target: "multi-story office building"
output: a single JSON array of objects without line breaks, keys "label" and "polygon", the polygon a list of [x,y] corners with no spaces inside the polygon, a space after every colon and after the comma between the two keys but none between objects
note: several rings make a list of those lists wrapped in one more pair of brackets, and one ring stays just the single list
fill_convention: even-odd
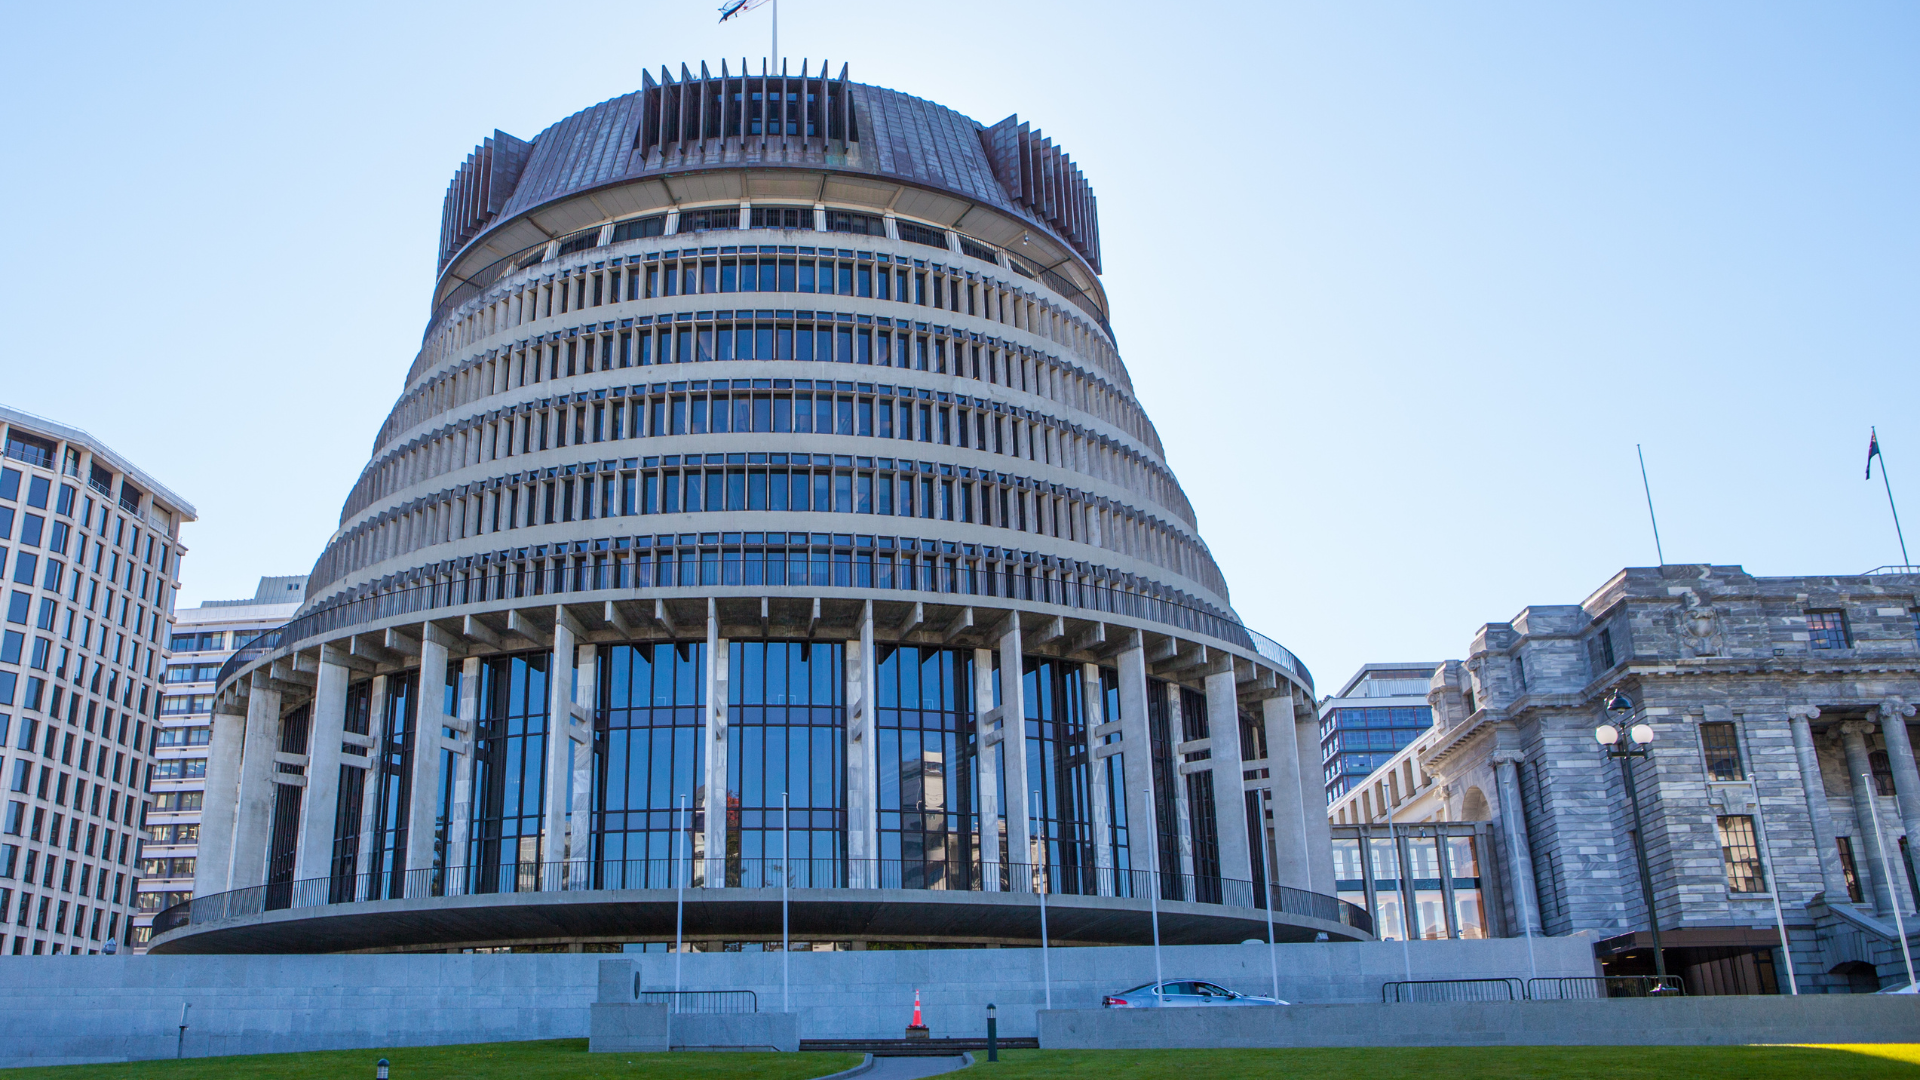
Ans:
[{"label": "multi-story office building", "polygon": [[1263,935],[1272,909],[1282,938],[1365,935],[1365,915],[1332,899],[1310,676],[1289,652],[1242,626],[1120,357],[1109,323],[1092,189],[1060,148],[1014,117],[986,126],[930,102],[825,74],[734,74],[662,76],[525,141],[496,131],[458,169],[443,206],[439,270],[424,344],[277,649],[220,676],[193,902],[161,914],[155,950],[604,948],[674,939],[673,886],[687,882],[691,936],[720,947],[780,941],[775,907],[737,902],[790,882],[802,940],[936,944],[1036,940],[1035,906],[1004,893],[1071,893],[1051,916],[1054,938],[1090,943],[1151,940],[1149,890],[1156,889],[1167,940],[1232,941]]},{"label": "multi-story office building", "polygon": [[191,898],[197,862],[199,831],[211,730],[212,695],[219,669],[242,649],[265,649],[277,644],[277,631],[295,614],[304,595],[305,575],[262,577],[253,598],[205,602],[193,608],[176,608],[157,735],[153,751],[153,766],[133,938],[135,950],[144,950],[155,912]]},{"label": "multi-story office building", "polygon": [[193,508],[84,431],[0,406],[5,458],[0,461],[0,563],[5,575],[5,619],[0,628],[0,801],[0,941],[10,954],[90,953],[117,947],[132,931],[148,762],[167,654],[170,609],[180,573],[179,527],[195,518]]},{"label": "multi-story office building", "polygon": [[[1686,979],[1689,993],[1786,992],[1789,967],[1802,993],[1873,990],[1907,980],[1894,912],[1915,913],[1916,877],[1908,839],[1920,835],[1920,782],[1911,748],[1920,693],[1920,573],[1902,567],[1856,576],[1755,578],[1736,566],[1691,565],[1624,569],[1580,605],[1530,606],[1511,621],[1482,626],[1465,661],[1447,661],[1431,679],[1434,728],[1332,806],[1341,894],[1382,914],[1384,905],[1359,893],[1380,881],[1389,904],[1403,903],[1389,829],[1403,838],[1428,822],[1483,823],[1497,924],[1509,933],[1598,933],[1597,956],[1611,974],[1652,973],[1653,939],[1634,844],[1634,816],[1622,764],[1602,751],[1595,729],[1623,722],[1605,709],[1617,691],[1631,707],[1625,726],[1645,725],[1647,754],[1627,761],[1638,794],[1652,896],[1666,968]],[[1904,923],[1920,949],[1920,920]]]},{"label": "multi-story office building", "polygon": [[1334,802],[1431,726],[1432,712],[1426,701],[1427,684],[1437,665],[1430,663],[1366,664],[1336,693],[1320,702],[1320,748],[1327,802]]}]

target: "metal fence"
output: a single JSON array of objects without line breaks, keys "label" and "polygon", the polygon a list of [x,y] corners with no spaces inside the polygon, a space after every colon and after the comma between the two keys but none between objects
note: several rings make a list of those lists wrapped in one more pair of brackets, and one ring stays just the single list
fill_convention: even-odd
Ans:
[{"label": "metal fence", "polygon": [[757,996],[753,990],[666,991],[660,990],[643,990],[638,993],[638,1001],[648,1004],[667,1004],[671,1013],[747,1014],[757,1013]]},{"label": "metal fence", "polygon": [[1525,999],[1525,987],[1519,978],[1484,978],[1472,979],[1392,981],[1382,985],[1382,1003],[1433,1002],[1512,1001]]},{"label": "metal fence", "polygon": [[275,911],[401,899],[516,893],[695,888],[913,890],[1073,895],[1145,900],[1157,882],[1161,900],[1206,903],[1338,923],[1371,935],[1373,922],[1365,910],[1331,896],[1288,887],[1213,877],[1084,866],[934,861],[718,857],[710,858],[520,862],[349,875],[281,882],[200,896],[160,911],[152,922],[155,935],[188,925],[203,926]]},{"label": "metal fence", "polygon": [[1666,996],[1683,996],[1685,992],[1683,980],[1678,975],[1658,976],[1537,977],[1527,980],[1526,995],[1530,1000],[1563,1000]]}]

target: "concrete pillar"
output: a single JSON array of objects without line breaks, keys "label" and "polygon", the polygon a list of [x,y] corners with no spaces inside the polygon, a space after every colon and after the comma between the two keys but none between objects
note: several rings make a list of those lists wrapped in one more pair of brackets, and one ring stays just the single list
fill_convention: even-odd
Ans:
[{"label": "concrete pillar", "polygon": [[[1909,844],[1920,844],[1920,771],[1917,771],[1906,720],[1916,714],[1916,708],[1898,697],[1890,698],[1879,706],[1882,734],[1887,750],[1896,793],[1897,806],[1905,834],[1909,839]],[[1911,897],[1907,910],[1915,910],[1920,897]],[[1890,846],[1888,854],[1893,855],[1897,849]],[[1894,874],[1893,878],[1898,879],[1904,875]]]},{"label": "concrete pillar", "polygon": [[[479,657],[468,657],[463,660],[457,718],[460,722],[455,741],[463,750],[455,762],[451,816],[448,828],[448,866],[469,867],[472,861],[468,856],[472,814],[473,749],[476,732],[482,662]],[[448,892],[466,892],[471,886],[465,880],[450,884]]]},{"label": "concrete pillar", "polygon": [[[1136,873],[1143,875],[1154,868],[1158,826],[1154,812],[1151,734],[1149,729],[1146,669],[1143,647],[1138,632],[1133,632],[1128,645],[1117,654],[1122,732],[1123,773],[1125,778],[1131,866]],[[1133,894],[1138,896],[1147,885],[1143,876]]]},{"label": "concrete pillar", "polygon": [[1327,895],[1335,893],[1333,870],[1331,824],[1327,816],[1324,797],[1324,777],[1320,756],[1319,716],[1310,699],[1302,695],[1294,701],[1293,710],[1295,721],[1295,752],[1300,780],[1302,805],[1302,828],[1306,837],[1306,863],[1310,890]]},{"label": "concrete pillar", "polygon": [[[567,804],[569,800],[572,768],[572,690],[576,637],[564,620],[555,620],[549,664],[549,692],[542,815],[541,861],[550,866],[567,859]],[[542,888],[550,887],[543,872]]]},{"label": "concrete pillar", "polygon": [[246,713],[217,711],[213,714],[194,887],[195,896],[204,896],[227,891],[237,811],[241,756],[246,726]]},{"label": "concrete pillar", "polygon": [[363,879],[374,870],[374,839],[376,835],[377,813],[386,741],[388,675],[377,675],[372,679],[369,694],[369,731],[373,744],[368,753],[362,805],[357,872]]},{"label": "concrete pillar", "polygon": [[1848,893],[1843,869],[1840,863],[1835,831],[1823,776],[1819,765],[1817,749],[1813,741],[1809,721],[1820,716],[1820,709],[1810,706],[1794,706],[1787,711],[1804,795],[1807,803],[1812,837],[1821,869],[1826,898],[1835,903],[1847,902]]},{"label": "concrete pillar", "polygon": [[974,698],[977,748],[979,755],[979,802],[981,818],[980,857],[984,891],[999,891],[999,868],[1004,859],[999,826],[1001,818],[999,762],[1001,755],[995,726],[993,650],[977,648],[974,652]]},{"label": "concrete pillar", "polygon": [[1024,864],[1030,867],[1037,862],[1031,841],[1030,824],[1031,789],[1027,770],[1024,710],[1023,652],[1019,612],[1009,612],[999,640],[1002,732],[1004,743],[1006,811],[1008,830],[1008,861],[1017,867]]},{"label": "concrete pillar", "polygon": [[569,849],[571,887],[585,887],[588,881],[587,862],[591,857],[590,837],[592,813],[591,801],[593,717],[597,710],[597,646],[589,644],[578,647],[577,703],[586,715],[569,726],[571,750]]},{"label": "concrete pillar", "polygon": [[1886,868],[1881,859],[1875,829],[1878,811],[1878,798],[1873,785],[1869,752],[1865,740],[1875,727],[1871,722],[1855,720],[1838,724],[1838,732],[1847,763],[1858,832],[1853,844],[1857,872],[1867,879],[1863,891],[1878,912],[1885,914],[1892,911],[1891,893]]},{"label": "concrete pillar", "polygon": [[[1303,794],[1303,778],[1294,723],[1294,704],[1291,692],[1262,700],[1262,721],[1266,724],[1269,776],[1268,784],[1272,797],[1275,858],[1268,879],[1274,884],[1300,889],[1311,889],[1307,819],[1317,808],[1324,819],[1324,806],[1316,808]],[[1321,795],[1322,788],[1309,789],[1314,796]]]},{"label": "concrete pillar", "polygon": [[879,854],[877,792],[877,758],[875,729],[877,684],[875,665],[877,661],[872,603],[864,604],[857,638],[846,641],[846,696],[850,704],[846,747],[847,779],[847,852],[855,867],[850,885],[866,882],[860,875],[871,873]]},{"label": "concrete pillar", "polygon": [[1089,782],[1091,837],[1097,877],[1097,894],[1113,895],[1109,872],[1114,864],[1111,837],[1112,833],[1109,806],[1108,768],[1106,759],[1096,757],[1094,752],[1103,742],[1092,733],[1106,721],[1098,665],[1084,662],[1081,666],[1082,699],[1085,704],[1085,729]]},{"label": "concrete pillar", "polygon": [[703,854],[706,860],[704,883],[709,888],[723,887],[726,850],[728,756],[730,740],[729,723],[728,640],[721,637],[716,603],[709,597],[707,621],[707,694],[705,740],[706,765],[704,791],[705,825],[703,836],[704,850],[693,853],[697,864]]},{"label": "concrete pillar", "polygon": [[1495,759],[1496,783],[1500,805],[1500,821],[1495,823],[1496,842],[1506,846],[1509,854],[1505,885],[1514,907],[1515,921],[1521,934],[1541,934],[1542,930],[1537,888],[1517,774],[1517,761],[1512,758]]},{"label": "concrete pillar", "polygon": [[234,839],[229,861],[231,867],[229,888],[243,888],[264,884],[267,852],[276,793],[274,756],[278,752],[279,716],[282,695],[271,688],[270,679],[258,670],[252,676],[241,762]]},{"label": "concrete pillar", "polygon": [[422,627],[421,666],[417,686],[407,828],[408,839],[404,867],[419,880],[410,880],[408,895],[429,896],[428,873],[435,864],[436,824],[441,804],[439,796],[443,753],[441,749],[443,730],[446,726],[446,703],[448,651],[430,627]]},{"label": "concrete pillar", "polygon": [[311,880],[330,876],[336,820],[349,669],[338,663],[330,647],[322,647],[313,702],[309,746],[308,782],[297,844],[295,880]]},{"label": "concrete pillar", "polygon": [[1213,788],[1213,798],[1220,871],[1224,880],[1253,880],[1244,780],[1243,757],[1240,741],[1236,676],[1230,663],[1224,671],[1208,675],[1205,681]]},{"label": "concrete pillar", "polygon": [[[1184,881],[1191,882],[1195,873],[1192,815],[1186,779],[1179,769],[1183,756],[1178,751],[1178,747],[1185,739],[1184,704],[1178,683],[1167,686],[1169,740],[1173,747],[1174,764],[1173,799],[1177,847],[1179,862],[1177,866],[1161,866],[1163,873],[1180,874]],[[1186,899],[1193,899],[1190,885],[1179,894]]]}]

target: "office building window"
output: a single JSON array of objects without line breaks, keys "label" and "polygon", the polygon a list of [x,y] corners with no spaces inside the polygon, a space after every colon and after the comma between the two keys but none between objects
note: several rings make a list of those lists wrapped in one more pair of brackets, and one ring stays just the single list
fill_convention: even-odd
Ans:
[{"label": "office building window", "polygon": [[1729,891],[1737,893],[1752,893],[1765,892],[1767,888],[1764,870],[1759,856],[1753,817],[1746,815],[1724,815],[1717,818],[1718,833],[1722,849]]},{"label": "office building window", "polygon": [[1710,722],[1699,725],[1707,773],[1713,781],[1741,781],[1746,779],[1740,753],[1736,725],[1730,722]]}]

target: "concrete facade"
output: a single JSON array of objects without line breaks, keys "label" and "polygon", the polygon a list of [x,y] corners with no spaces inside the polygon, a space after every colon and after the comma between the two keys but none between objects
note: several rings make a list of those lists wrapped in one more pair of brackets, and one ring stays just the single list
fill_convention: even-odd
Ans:
[{"label": "concrete facade", "polygon": [[[0,1066],[172,1057],[183,1044],[185,1056],[589,1037],[592,1005],[602,997],[602,962],[633,961],[645,991],[675,988],[675,956],[649,953],[610,957],[603,954],[347,956],[167,956],[0,959],[0,1004],[11,1020],[0,1034]],[[688,990],[752,990],[761,1012],[794,1014],[800,1038],[898,1038],[909,1020],[915,991],[922,996],[923,1016],[935,1037],[984,1035],[985,1005],[996,1004],[1001,1035],[1031,1037],[1049,1000],[1045,971],[1051,969],[1054,1008],[1097,1008],[1102,995],[1146,983],[1156,977],[1153,948],[1054,948],[1046,960],[1034,949],[916,950],[823,953],[693,953],[680,956],[680,988]],[[1530,956],[1523,941],[1295,944],[1270,953],[1265,945],[1165,947],[1159,965],[1168,977],[1204,978],[1246,993],[1271,994],[1276,967],[1283,998],[1298,1002],[1378,1002],[1383,982],[1408,978],[1591,976],[1595,971],[1587,938],[1537,942]],[[178,1033],[182,1004],[189,1005],[184,1045]]]},{"label": "concrete facade", "polygon": [[1504,926],[1538,926],[1551,935],[1595,931],[1611,971],[1651,973],[1651,944],[1631,839],[1631,814],[1620,766],[1600,752],[1594,734],[1616,689],[1635,704],[1629,724],[1648,723],[1654,732],[1650,756],[1631,762],[1642,805],[1659,920],[1670,970],[1687,976],[1691,993],[1790,991],[1776,924],[1784,920],[1802,993],[1878,989],[1908,980],[1893,916],[1897,905],[1912,941],[1920,942],[1907,837],[1920,836],[1920,777],[1913,768],[1911,724],[1920,686],[1920,574],[1898,573],[1832,577],[1754,577],[1737,566],[1689,565],[1624,569],[1579,605],[1529,606],[1512,620],[1481,627],[1465,660],[1447,661],[1430,684],[1435,726],[1388,765],[1418,781],[1389,789],[1380,773],[1363,790],[1377,796],[1362,808],[1352,795],[1334,810],[1341,820],[1377,828],[1382,821],[1489,821],[1504,873]]}]

